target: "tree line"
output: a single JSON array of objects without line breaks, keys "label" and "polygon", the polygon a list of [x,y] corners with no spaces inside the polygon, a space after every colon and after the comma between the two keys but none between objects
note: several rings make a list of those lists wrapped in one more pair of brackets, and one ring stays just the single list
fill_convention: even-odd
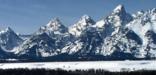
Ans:
[{"label": "tree line", "polygon": [[0,75],[156,75],[156,71],[152,70],[146,70],[134,71],[130,72],[126,71],[122,72],[111,72],[103,70],[99,70],[101,69],[97,70],[92,69],[90,70],[82,70],[68,71],[59,69],[55,70],[43,69],[0,69]]}]

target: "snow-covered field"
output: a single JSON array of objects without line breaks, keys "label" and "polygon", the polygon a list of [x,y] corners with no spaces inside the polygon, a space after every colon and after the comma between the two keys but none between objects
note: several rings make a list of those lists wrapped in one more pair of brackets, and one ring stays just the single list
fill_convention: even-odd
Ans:
[{"label": "snow-covered field", "polygon": [[146,61],[147,60],[143,60],[141,61],[90,61],[86,62],[88,61],[83,62],[85,61],[79,62],[41,62],[37,63],[39,62],[33,63],[0,63],[0,69],[10,69],[21,68],[36,69],[36,68],[38,69],[42,68],[49,69],[57,69],[59,68],[65,70],[81,70],[96,69],[101,69],[109,71],[129,71],[144,70],[156,70],[156,60]]}]

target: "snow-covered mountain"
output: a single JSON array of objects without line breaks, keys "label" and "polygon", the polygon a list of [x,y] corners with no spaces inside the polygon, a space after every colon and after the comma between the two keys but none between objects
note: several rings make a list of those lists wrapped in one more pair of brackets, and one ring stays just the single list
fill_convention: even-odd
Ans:
[{"label": "snow-covered mountain", "polygon": [[51,37],[51,38],[56,40],[56,45],[57,47],[58,45],[59,49],[63,47],[69,42],[72,40],[73,36],[68,32],[68,28],[63,25],[59,19],[60,18],[55,18],[51,20],[47,25],[43,26],[39,29],[40,30],[35,33],[39,34],[37,33],[44,33],[42,32],[47,33],[48,36]]},{"label": "snow-covered mountain", "polygon": [[21,45],[18,47],[16,52],[14,53],[20,56],[39,57],[47,57],[54,56],[60,54],[61,51],[60,51],[62,47],[63,47],[70,42],[72,36],[68,32],[68,28],[63,25],[58,18],[54,18],[56,19],[52,19],[47,25],[40,27],[40,29],[36,32]]},{"label": "snow-covered mountain", "polygon": [[87,15],[83,15],[78,22],[73,25],[70,27],[69,28],[69,33],[70,33],[76,37],[79,37],[84,30],[85,30],[90,26],[95,24],[95,22],[91,17]]},{"label": "snow-covered mountain", "polygon": [[[110,38],[114,38],[111,36],[115,36],[116,34],[120,34],[124,28],[126,24],[132,20],[132,16],[126,12],[123,6],[121,5],[117,6],[113,11],[112,14],[111,14],[107,17],[106,18],[99,21],[94,25],[91,25],[87,27],[87,28],[82,31],[80,37],[75,42],[70,45],[65,47],[62,51],[67,50],[68,50],[70,54],[72,53],[80,55],[103,55],[105,56],[113,53],[112,49],[111,48],[109,49],[106,47],[115,47],[112,45],[113,46],[107,45],[109,46],[103,45],[107,42],[111,43],[110,42],[110,40],[107,39]],[[122,36],[123,34],[119,35],[116,36],[118,37]],[[116,39],[117,38],[111,40],[111,41],[115,41]],[[114,43],[116,42],[112,42]]]},{"label": "snow-covered mountain", "polygon": [[1,45],[0,50],[4,54],[8,52],[6,51],[13,50],[13,54],[18,57],[28,57],[32,59],[45,58],[53,59],[56,58],[60,58],[57,60],[63,60],[67,59],[69,60],[74,58],[74,60],[78,59],[87,60],[93,60],[91,59],[97,60],[101,59],[103,60],[108,59],[106,60],[118,59],[116,60],[125,59],[155,59],[156,57],[156,10],[155,8],[145,11],[138,11],[137,13],[133,14],[132,15],[127,12],[123,5],[118,5],[109,15],[102,19],[96,22],[89,16],[87,15],[82,16],[78,22],[69,27],[65,27],[61,21],[57,18],[52,19],[47,25],[40,27],[38,31],[37,31],[29,37],[22,42],[22,40],[18,37],[20,36],[16,34],[9,28],[0,32],[0,43]]},{"label": "snow-covered mountain", "polygon": [[14,49],[16,47],[20,45],[23,41],[12,29],[8,27],[9,28],[4,29],[6,30],[1,30],[0,33],[0,45],[2,49],[6,51],[10,51]]},{"label": "snow-covered mountain", "polygon": [[154,57],[156,56],[155,52],[156,54],[156,46],[155,48],[156,44],[156,10],[154,7],[153,9],[146,11],[141,11],[137,12],[134,16],[133,14],[134,18],[133,22],[132,20],[128,25],[127,23],[127,27],[135,32],[139,37],[142,41],[141,47],[140,48],[136,56],[137,57],[141,57],[143,58],[148,56],[149,57]]},{"label": "snow-covered mountain", "polygon": [[99,28],[103,30],[101,31],[100,32],[103,39],[103,43],[101,47],[102,48],[99,48],[96,52],[101,54],[105,56],[110,55],[111,55],[117,51],[122,52],[124,51],[122,50],[130,50],[128,49],[120,49],[120,46],[118,49],[118,45],[120,45],[122,43],[121,47],[122,46],[126,45],[124,44],[128,44],[131,42],[125,40],[129,40],[127,36],[126,38],[126,35],[129,31],[130,30],[125,27],[126,25],[127,24],[134,19],[133,18],[129,13],[127,13],[123,5],[118,5],[113,11],[111,14],[112,15],[107,16],[106,18],[97,22],[95,26],[99,29]]},{"label": "snow-covered mountain", "polygon": [[55,18],[51,20],[47,25],[40,27],[39,32],[45,32],[49,35],[52,35],[53,37],[53,34],[57,34],[66,33],[68,30],[68,28],[63,25],[59,19],[60,18]]},{"label": "snow-covered mountain", "polygon": [[87,55],[102,55],[106,57],[110,57],[119,59],[134,58],[155,58],[156,54],[155,41],[156,37],[155,32],[155,18],[156,16],[155,9],[150,10],[146,11],[143,13],[139,12],[136,14],[132,16],[128,13],[126,11],[123,5],[118,5],[109,16],[106,17],[106,18],[99,21],[94,25],[92,25],[84,30],[81,34],[79,38],[75,42],[68,46],[64,47],[62,51],[66,50],[70,53],[68,54],[77,54],[82,56]]},{"label": "snow-covered mountain", "polygon": [[[112,36],[107,35],[105,39],[102,40],[104,40],[101,50],[97,50],[101,53],[100,54],[107,56],[114,56],[117,58],[124,58],[122,57],[129,58],[129,57],[136,58],[155,58],[155,53],[156,49],[155,48],[155,44],[154,39],[156,39],[154,29],[151,28],[155,28],[154,25],[155,22],[154,17],[156,17],[155,9],[150,10],[143,12],[145,13],[141,12],[141,11],[136,14],[132,16],[131,16],[125,12],[124,8],[121,4],[114,9],[114,11],[111,17],[110,16],[105,19],[108,21],[105,21],[109,25],[114,25],[110,27],[111,29],[105,28],[108,29],[107,31],[112,29],[111,35]],[[118,9],[117,13],[114,15],[114,12]],[[108,34],[110,32],[106,32],[103,34],[107,33]],[[119,17],[117,18],[113,17],[114,16]],[[104,27],[106,24],[106,23],[104,23]],[[111,19],[112,17],[114,18],[112,19]],[[97,24],[98,26],[98,21]]]},{"label": "snow-covered mountain", "polygon": [[123,30],[120,28],[122,28],[133,19],[131,15],[128,13],[126,11],[123,5],[118,5],[112,12],[111,14],[104,19],[101,20],[96,23],[95,27],[99,28],[100,29],[104,30],[103,33],[104,31],[103,35],[108,36],[109,35],[113,35],[117,33],[121,30]]},{"label": "snow-covered mountain", "polygon": [[14,53],[20,56],[36,57],[46,57],[51,56],[57,54],[57,49],[55,44],[55,40],[51,38],[45,33],[41,33],[39,34],[35,34],[30,37],[30,38],[23,42],[23,44],[19,46],[17,50],[19,50]]},{"label": "snow-covered mountain", "polygon": [[[132,19],[129,18],[130,16],[128,17],[129,19],[126,20],[127,17],[124,17],[126,18],[120,17],[123,19],[118,20],[117,22],[121,21],[121,23],[120,23],[122,26],[116,30],[115,28],[115,35],[113,30],[113,34],[110,35],[112,36],[105,39],[104,38],[104,43],[101,49],[102,49],[101,51],[103,55],[111,55],[115,54],[116,58],[118,57],[121,58],[125,57],[127,58],[130,56],[124,55],[124,56],[122,55],[126,53],[130,54],[131,57],[140,58],[155,58],[156,49],[155,48],[155,42],[154,40],[156,39],[155,34],[155,30],[154,32],[156,20],[155,22],[154,17],[156,17],[155,13],[156,15],[155,9],[154,9],[143,12],[139,11],[137,14],[133,15]],[[121,6],[119,5],[120,6],[116,8],[118,8]],[[120,16],[122,16],[121,13]],[[125,23],[124,21],[125,19]]]}]

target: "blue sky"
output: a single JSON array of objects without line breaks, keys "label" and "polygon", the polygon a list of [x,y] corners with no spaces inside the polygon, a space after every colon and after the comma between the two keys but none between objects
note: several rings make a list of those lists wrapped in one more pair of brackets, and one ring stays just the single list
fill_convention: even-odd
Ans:
[{"label": "blue sky", "polygon": [[79,20],[79,19],[82,15],[86,14],[92,17],[95,21],[99,20],[107,15],[119,4],[123,4],[128,12],[130,13],[134,13],[137,11],[142,9],[145,10],[149,9],[154,8],[156,7],[156,0],[0,0],[0,29],[8,26],[12,28],[15,32],[24,33],[32,33],[36,31],[39,27],[47,24],[52,18],[59,17],[63,24],[67,26],[74,24],[75,22]]}]

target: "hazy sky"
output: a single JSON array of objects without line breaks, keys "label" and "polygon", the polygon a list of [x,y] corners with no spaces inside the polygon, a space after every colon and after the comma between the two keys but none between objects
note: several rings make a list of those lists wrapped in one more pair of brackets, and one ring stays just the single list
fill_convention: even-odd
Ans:
[{"label": "hazy sky", "polygon": [[15,32],[26,33],[32,33],[36,31],[40,26],[46,25],[49,21],[50,20],[55,17],[59,17],[63,24],[67,26],[74,24],[75,22],[79,20],[79,19],[82,15],[86,14],[92,17],[95,21],[99,20],[107,15],[119,4],[123,4],[128,12],[130,13],[134,13],[137,11],[142,9],[145,10],[149,9],[154,8],[156,7],[156,0],[0,0],[0,29],[8,26],[12,28]]}]

